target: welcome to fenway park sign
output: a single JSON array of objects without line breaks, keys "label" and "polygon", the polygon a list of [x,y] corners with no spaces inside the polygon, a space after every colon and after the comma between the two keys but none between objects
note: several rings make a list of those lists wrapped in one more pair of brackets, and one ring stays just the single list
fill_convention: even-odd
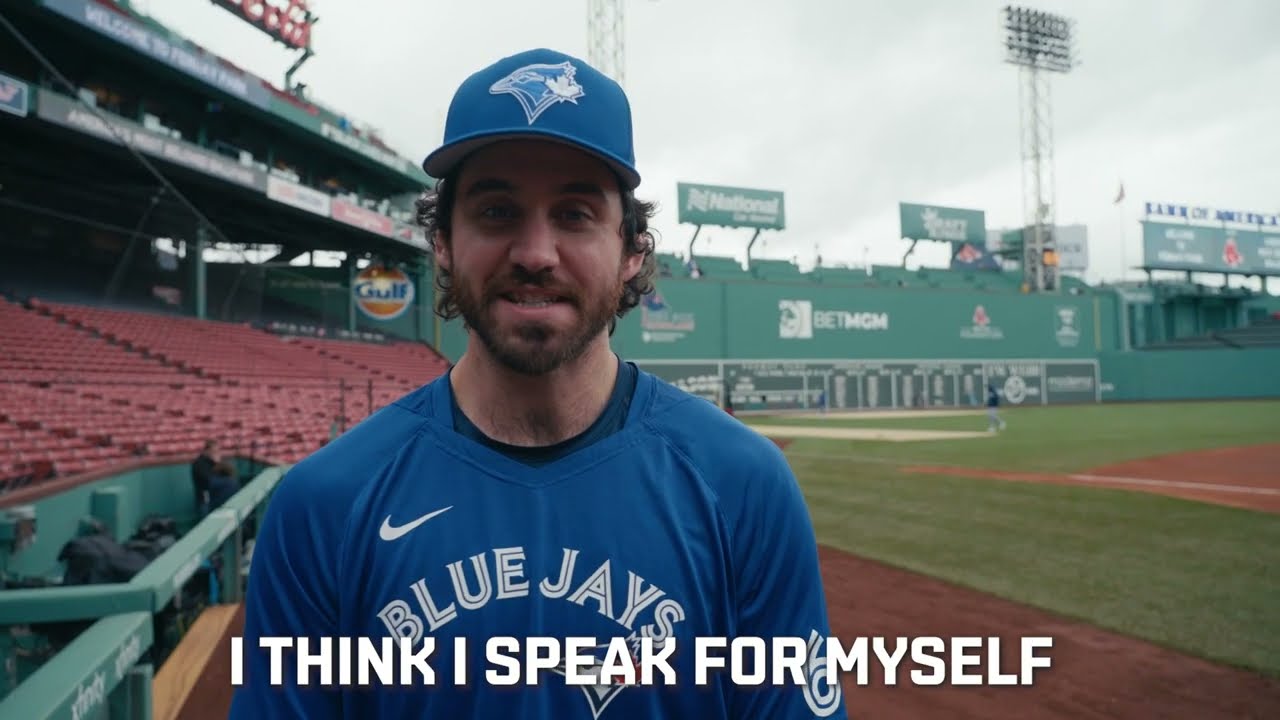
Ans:
[{"label": "welcome to fenway park sign", "polygon": [[312,19],[306,0],[210,0],[215,4],[235,14],[285,45],[299,49],[308,49],[310,46]]}]

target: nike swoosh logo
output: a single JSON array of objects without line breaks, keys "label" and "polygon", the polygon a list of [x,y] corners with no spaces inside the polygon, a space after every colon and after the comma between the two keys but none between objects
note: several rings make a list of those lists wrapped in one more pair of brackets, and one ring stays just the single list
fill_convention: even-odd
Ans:
[{"label": "nike swoosh logo", "polygon": [[397,527],[391,525],[391,516],[389,515],[385,518],[379,533],[381,539],[388,542],[396,540],[431,519],[451,509],[452,505],[429,513],[420,517],[413,521]]}]

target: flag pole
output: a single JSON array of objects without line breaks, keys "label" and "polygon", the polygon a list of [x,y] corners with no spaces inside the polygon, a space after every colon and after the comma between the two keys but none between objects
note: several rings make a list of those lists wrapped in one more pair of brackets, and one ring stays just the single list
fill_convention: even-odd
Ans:
[{"label": "flag pole", "polygon": [[1125,216],[1125,203],[1122,198],[1120,205],[1121,241],[1121,258],[1122,262],[1121,273],[1121,281],[1126,281],[1128,268],[1127,261],[1127,238]]},{"label": "flag pole", "polygon": [[1127,225],[1125,212],[1126,204],[1126,198],[1123,183],[1121,181],[1116,201],[1120,211],[1120,238],[1121,264],[1120,281],[1123,283],[1127,278],[1127,272],[1128,268],[1127,259],[1127,240],[1126,225]]}]

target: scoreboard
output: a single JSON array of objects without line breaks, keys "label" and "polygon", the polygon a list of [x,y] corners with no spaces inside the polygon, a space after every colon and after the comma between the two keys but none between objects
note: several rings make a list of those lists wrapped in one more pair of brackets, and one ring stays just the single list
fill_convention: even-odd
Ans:
[{"label": "scoreboard", "polygon": [[1098,364],[1092,360],[876,360],[840,361],[728,360],[718,361],[636,361],[639,366],[689,392],[721,404],[728,398],[736,410],[777,410],[827,407],[836,409],[972,408],[984,406],[989,381],[1000,391],[1002,404],[1017,406],[1099,402],[1100,382]]}]

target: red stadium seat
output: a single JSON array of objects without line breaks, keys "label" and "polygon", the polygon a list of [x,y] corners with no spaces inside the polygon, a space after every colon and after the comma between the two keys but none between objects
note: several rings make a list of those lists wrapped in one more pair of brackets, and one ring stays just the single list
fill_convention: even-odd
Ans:
[{"label": "red stadium seat", "polygon": [[407,392],[440,376],[449,366],[445,359],[423,344],[407,342],[376,344],[324,339],[288,339],[243,325],[33,300],[25,307],[0,299],[0,371],[5,381],[0,397],[0,492],[15,478],[32,476],[32,463],[40,463],[43,474],[65,476],[149,457],[197,454],[205,439],[215,436],[225,445],[285,462],[296,462],[328,441],[334,422],[348,428]]}]

